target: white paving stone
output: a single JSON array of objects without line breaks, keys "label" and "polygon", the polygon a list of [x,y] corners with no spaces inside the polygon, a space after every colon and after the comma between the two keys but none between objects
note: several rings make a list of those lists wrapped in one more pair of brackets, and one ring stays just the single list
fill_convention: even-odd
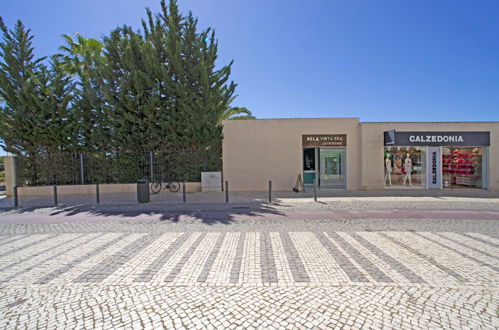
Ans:
[{"label": "white paving stone", "polygon": [[[487,235],[488,231],[477,232],[455,230],[448,221],[448,230],[431,230],[432,223],[425,223],[420,230],[412,232],[379,228],[376,232],[336,230],[323,230],[327,224],[317,230],[287,231],[286,226],[274,227],[258,222],[252,230],[236,225],[226,225],[227,231],[204,231],[194,225],[191,231],[181,230],[166,231],[163,224],[139,223],[92,224],[85,230],[85,225],[23,227],[33,233],[6,246],[6,251],[18,251],[0,260],[0,278],[15,277],[0,285],[0,328],[184,328],[188,329],[255,328],[353,328],[497,328],[499,324],[499,273],[498,248],[493,247],[497,240]],[[143,278],[144,272],[175,243],[180,242],[170,258],[158,266],[158,274]],[[239,242],[243,232],[245,236],[238,282],[232,284],[231,277]],[[316,234],[322,234],[345,259],[339,264],[329,253]],[[36,281],[68,265],[72,265],[43,285]],[[197,281],[209,259],[211,265],[205,281]],[[273,251],[262,258],[261,239]],[[355,239],[357,234],[377,249],[372,250]],[[306,281],[296,282],[293,273],[305,272]],[[408,273],[420,276],[426,283],[415,282],[408,277]],[[53,234],[57,235],[39,244],[22,248]],[[216,256],[213,252],[221,235],[225,235]],[[368,280],[363,282],[351,275],[355,270]],[[277,275],[277,282],[266,282],[264,276]],[[303,267],[289,263],[297,255]],[[489,221],[490,231],[497,233],[496,224]],[[164,282],[173,270],[175,275],[172,282]],[[294,245],[295,252],[285,251],[290,242]],[[379,281],[380,274],[385,275],[391,281]],[[488,244],[461,234],[465,234],[492,243]],[[265,265],[269,270],[266,275],[261,272]],[[452,273],[466,280],[460,282]],[[85,258],[91,251],[100,251]],[[380,221],[379,226],[391,223]]]},{"label": "white paving stone", "polygon": [[197,280],[202,270],[204,265],[210,254],[217,240],[221,233],[207,233],[203,240],[196,249],[175,279],[174,284],[177,285],[196,285],[198,284]]}]

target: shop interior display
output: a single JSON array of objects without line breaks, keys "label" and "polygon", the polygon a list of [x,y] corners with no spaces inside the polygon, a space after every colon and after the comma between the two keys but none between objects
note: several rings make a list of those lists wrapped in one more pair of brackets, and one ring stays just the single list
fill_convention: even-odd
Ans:
[{"label": "shop interior display", "polygon": [[442,160],[444,183],[444,188],[449,188],[452,186],[460,186],[481,188],[482,168],[482,152],[481,148],[446,148],[442,156]]},{"label": "shop interior display", "polygon": [[[392,147],[388,148],[385,148],[385,173],[389,172],[389,178],[385,175],[385,185],[392,186],[390,185],[400,186],[404,186],[404,180],[407,176],[405,166],[408,153],[412,164],[412,169],[410,177],[410,181],[406,180],[406,186],[410,186],[409,181],[414,186],[419,186],[424,185],[425,176],[424,171],[424,154],[419,148],[407,147]],[[386,161],[387,157],[391,162],[391,168]]]}]

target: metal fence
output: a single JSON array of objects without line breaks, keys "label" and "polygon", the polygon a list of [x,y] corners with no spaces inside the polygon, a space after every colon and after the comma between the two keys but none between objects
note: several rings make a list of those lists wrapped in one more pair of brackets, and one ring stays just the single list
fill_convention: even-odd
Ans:
[{"label": "metal fence", "polygon": [[200,181],[201,171],[221,171],[221,146],[206,146],[197,148],[175,148],[152,150],[130,150],[110,152],[91,152],[24,155],[15,157],[16,176],[17,186],[69,185],[105,183],[134,183],[139,179],[147,178],[150,182],[160,177],[165,180],[192,181]]}]

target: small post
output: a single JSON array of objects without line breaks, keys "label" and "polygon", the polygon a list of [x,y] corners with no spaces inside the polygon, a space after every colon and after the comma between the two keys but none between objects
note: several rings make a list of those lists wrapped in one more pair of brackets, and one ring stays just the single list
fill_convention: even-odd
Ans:
[{"label": "small post", "polygon": [[99,183],[97,183],[96,186],[96,204],[100,204],[100,190]]},{"label": "small post", "polygon": [[270,204],[272,201],[272,182],[273,181],[269,180],[269,185],[268,200]]},{"label": "small post", "polygon": [[229,203],[229,194],[228,181],[225,181],[225,197],[226,203]]},{"label": "small post", "polygon": [[317,179],[314,179],[314,201],[317,202]]},{"label": "small post", "polygon": [[153,153],[152,151],[149,151],[149,155],[150,169],[150,181],[151,183],[154,182],[154,174]]},{"label": "small post", "polygon": [[81,181],[82,186],[84,183],[84,164],[83,153],[80,153],[80,167]]},{"label": "small post", "polygon": [[183,201],[184,205],[186,202],[186,184],[184,180],[182,184]]},{"label": "small post", "polygon": [[13,185],[16,186],[18,185],[17,168],[18,164],[18,160],[17,156],[14,156],[13,159],[12,168],[13,178],[14,180]]},{"label": "small post", "polygon": [[53,186],[53,198],[54,206],[57,206],[58,205],[57,190],[57,186],[55,183]]},{"label": "small post", "polygon": [[17,208],[19,203],[18,202],[18,192],[17,188],[19,188],[15,185],[13,188],[14,200],[14,207]]}]

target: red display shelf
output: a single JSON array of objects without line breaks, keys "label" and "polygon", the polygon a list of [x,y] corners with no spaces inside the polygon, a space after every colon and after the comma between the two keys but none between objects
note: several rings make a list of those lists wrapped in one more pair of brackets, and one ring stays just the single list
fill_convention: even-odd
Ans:
[{"label": "red display shelf", "polygon": [[460,154],[454,153],[456,154],[443,155],[442,159],[443,167],[443,172],[446,173],[464,175],[470,175],[474,174],[474,169],[473,165],[478,163],[473,161],[474,154]]}]

